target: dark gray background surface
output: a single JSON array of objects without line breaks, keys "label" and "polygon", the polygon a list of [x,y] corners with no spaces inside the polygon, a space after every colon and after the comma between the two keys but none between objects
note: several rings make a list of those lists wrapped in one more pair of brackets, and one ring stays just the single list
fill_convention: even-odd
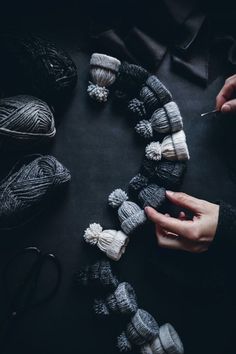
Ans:
[{"label": "dark gray background surface", "polygon": [[[1,232],[0,245],[0,272],[8,259],[18,250],[28,246],[37,246],[44,251],[55,253],[60,258],[63,269],[63,280],[57,296],[49,303],[39,309],[35,309],[20,319],[11,330],[8,335],[7,353],[43,354],[109,354],[116,353],[115,344],[115,337],[122,328],[117,321],[99,321],[93,317],[89,295],[75,288],[73,284],[73,273],[81,267],[97,259],[100,255],[86,246],[82,238],[83,232],[90,222],[99,222],[105,227],[118,227],[116,215],[107,208],[107,197],[112,190],[118,187],[125,188],[129,180],[139,169],[145,144],[137,137],[124,114],[115,110],[111,100],[102,108],[98,108],[88,100],[86,90],[88,81],[89,63],[89,55],[80,49],[83,43],[79,34],[74,30],[56,29],[41,33],[69,51],[78,67],[78,82],[72,98],[61,118],[54,142],[48,151],[69,168],[73,178],[64,200],[57,200],[43,211],[36,219],[19,229],[8,232]],[[152,313],[159,323],[170,322],[176,327],[184,343],[187,354],[226,354],[234,353],[233,346],[235,323],[234,301],[230,283],[231,253],[225,254],[224,250],[198,255],[190,255],[157,249],[153,227],[149,224],[133,236],[125,254],[117,266],[121,279],[129,281],[135,288],[140,306]],[[223,78],[219,77],[204,89],[184,79],[170,71],[169,57],[167,55],[158,73],[158,77],[165,83],[172,93],[182,112],[191,157],[182,190],[197,197],[213,201],[219,199],[235,204],[236,187],[230,176],[225,157],[234,158],[234,140],[232,136],[235,130],[231,122],[214,121],[200,118],[200,113],[214,108],[216,94],[222,86]],[[0,155],[4,162],[1,172],[2,176],[17,158],[9,155],[4,151]],[[8,307],[8,302],[4,295],[4,289],[0,284],[0,318],[3,319]]]}]

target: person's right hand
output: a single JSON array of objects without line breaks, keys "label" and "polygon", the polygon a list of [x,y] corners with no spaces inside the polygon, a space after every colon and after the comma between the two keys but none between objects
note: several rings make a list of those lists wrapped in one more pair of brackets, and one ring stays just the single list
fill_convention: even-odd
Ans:
[{"label": "person's right hand", "polygon": [[236,113],[236,75],[234,75],[226,79],[226,80],[224,85],[220,91],[216,98],[216,109],[224,113]]}]

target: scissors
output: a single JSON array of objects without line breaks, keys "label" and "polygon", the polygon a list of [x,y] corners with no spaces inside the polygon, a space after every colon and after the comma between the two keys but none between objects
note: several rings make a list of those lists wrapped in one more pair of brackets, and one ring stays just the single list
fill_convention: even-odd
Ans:
[{"label": "scissors", "polygon": [[[3,283],[6,291],[6,295],[10,302],[9,311],[5,319],[0,327],[0,347],[5,348],[5,338],[8,331],[15,320],[32,309],[42,305],[51,300],[57,292],[61,282],[61,276],[62,274],[61,265],[57,257],[50,253],[43,253],[36,247],[28,247],[18,253],[5,265],[3,272]],[[38,297],[37,291],[40,294],[39,281],[42,276],[42,270],[50,264],[54,266],[56,276],[52,284],[54,285],[42,296]],[[10,281],[14,282],[10,275],[12,271],[17,271],[19,267],[17,269],[17,261],[21,261],[22,265],[22,258],[27,256],[33,259],[29,267],[18,284],[15,285],[14,290],[11,290]]]}]

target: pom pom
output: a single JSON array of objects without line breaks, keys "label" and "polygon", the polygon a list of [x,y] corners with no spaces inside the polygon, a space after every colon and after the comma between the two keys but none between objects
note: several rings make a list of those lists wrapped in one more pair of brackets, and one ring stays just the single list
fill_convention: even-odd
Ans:
[{"label": "pom pom", "polygon": [[106,102],[108,98],[109,90],[104,87],[101,87],[96,84],[93,84],[91,82],[87,89],[87,91],[90,97],[100,103]]},{"label": "pom pom", "polygon": [[153,137],[153,131],[151,122],[147,120],[142,120],[136,125],[135,129],[138,134],[147,139],[151,139],[149,138]]},{"label": "pom pom", "polygon": [[159,142],[153,142],[148,145],[147,146],[145,150],[146,156],[148,159],[156,161],[161,160],[161,155],[162,157],[161,150],[161,146]]},{"label": "pom pom", "polygon": [[116,189],[109,195],[108,200],[109,205],[114,208],[118,208],[121,204],[127,200],[128,200],[128,196],[127,196],[126,192],[121,189]]},{"label": "pom pom", "polygon": [[109,310],[106,304],[103,300],[95,299],[93,308],[95,313],[98,315],[104,315],[106,316],[110,314]]},{"label": "pom pom", "polygon": [[97,244],[100,237],[101,237],[102,231],[103,230],[100,224],[94,223],[93,223],[89,225],[89,227],[85,230],[84,237],[85,241],[91,244],[91,245],[95,245]]},{"label": "pom pom", "polygon": [[128,110],[136,120],[138,120],[145,119],[146,115],[146,110],[143,102],[136,98],[135,98],[131,100],[130,100],[128,104]]},{"label": "pom pom", "polygon": [[129,185],[129,189],[134,192],[139,192],[142,188],[147,186],[148,185],[148,181],[147,177],[146,177],[139,173],[130,180]]},{"label": "pom pom", "polygon": [[123,333],[119,336],[118,335],[117,342],[117,346],[120,352],[126,352],[131,351],[132,347],[132,346],[130,342],[126,336],[125,332],[121,332]]}]

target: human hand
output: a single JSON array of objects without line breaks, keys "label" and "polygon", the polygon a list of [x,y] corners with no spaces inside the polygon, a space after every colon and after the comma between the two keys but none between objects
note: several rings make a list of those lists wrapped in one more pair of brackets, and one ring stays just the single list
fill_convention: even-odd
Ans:
[{"label": "human hand", "polygon": [[187,220],[185,213],[181,211],[178,218],[170,217],[168,214],[164,215],[158,212],[154,209],[146,206],[145,211],[149,219],[155,223],[156,227],[156,235],[158,243],[160,247],[187,251],[195,253],[200,253],[208,250],[210,245],[214,239],[218,222],[219,212],[219,206],[215,204],[189,196],[189,195],[182,193],[167,191],[166,194],[167,198],[174,204],[189,210],[195,214],[192,220]]},{"label": "human hand", "polygon": [[222,88],[216,98],[216,109],[224,113],[236,113],[236,75],[234,75],[226,79],[226,80],[223,87]]}]

